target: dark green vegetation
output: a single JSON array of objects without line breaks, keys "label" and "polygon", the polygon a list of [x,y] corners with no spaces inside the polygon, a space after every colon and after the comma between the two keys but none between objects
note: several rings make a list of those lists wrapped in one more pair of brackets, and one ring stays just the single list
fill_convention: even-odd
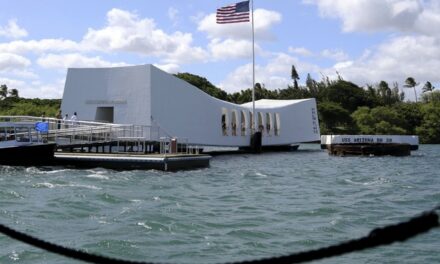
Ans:
[{"label": "dark green vegetation", "polygon": [[[361,87],[340,77],[336,80],[331,80],[327,78],[316,82],[309,74],[303,86],[298,84],[299,76],[294,66],[292,66],[291,73],[293,84],[284,89],[270,90],[258,83],[255,86],[255,99],[293,99],[316,98],[317,102],[320,121],[321,134],[394,134],[419,135],[421,143],[440,143],[440,91],[435,91],[435,87],[429,82],[424,85],[423,93],[417,102],[404,102],[404,94],[400,92],[397,82],[390,86],[385,80],[377,84]],[[0,115],[25,115],[40,116],[44,113],[48,116],[56,116],[61,103],[61,99],[30,99],[20,98],[16,89],[8,89],[6,85],[0,85]],[[230,94],[216,87],[205,78],[188,73],[178,73],[177,76],[216,98],[238,104],[246,103],[252,100],[252,92],[251,88]],[[410,77],[405,80],[405,87],[414,89],[417,84],[414,78]]]},{"label": "dark green vegetation", "polygon": [[0,115],[5,116],[19,115],[30,116],[40,116],[44,114],[49,117],[55,117],[58,112],[60,108],[61,103],[61,99],[31,99],[23,98],[19,97],[18,90],[14,89],[10,89],[5,85],[0,85]]}]

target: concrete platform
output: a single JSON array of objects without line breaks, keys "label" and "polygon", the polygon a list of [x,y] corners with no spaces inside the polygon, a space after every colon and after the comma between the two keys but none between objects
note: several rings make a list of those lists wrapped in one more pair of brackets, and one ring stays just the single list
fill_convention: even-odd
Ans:
[{"label": "concrete platform", "polygon": [[321,149],[327,149],[329,154],[340,156],[352,155],[373,156],[382,156],[386,155],[397,156],[406,156],[411,154],[411,150],[418,150],[419,141],[418,136],[412,135],[321,135]]},{"label": "concrete platform", "polygon": [[78,153],[56,152],[55,155],[55,162],[57,165],[81,167],[82,168],[89,168],[100,167],[119,170],[152,169],[167,171],[186,170],[209,167],[210,155],[188,154],[151,154],[147,155],[141,154],[124,154],[94,153]]}]

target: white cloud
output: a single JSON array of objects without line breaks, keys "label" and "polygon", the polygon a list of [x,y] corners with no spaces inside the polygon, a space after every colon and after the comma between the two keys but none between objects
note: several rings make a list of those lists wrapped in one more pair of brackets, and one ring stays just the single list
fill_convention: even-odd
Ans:
[{"label": "white cloud", "polygon": [[[33,53],[92,52],[129,52],[141,55],[158,57],[169,63],[188,63],[206,61],[209,56],[207,51],[200,47],[193,46],[193,41],[192,34],[188,33],[184,33],[177,31],[167,35],[163,30],[158,29],[153,19],[141,19],[134,13],[118,9],[112,9],[107,14],[107,24],[104,28],[96,29],[89,28],[81,41],[77,42],[71,40],[57,39],[48,39],[25,41],[15,41],[0,44],[0,53],[13,53],[18,54]],[[173,14],[178,15],[174,10]]]},{"label": "white cloud", "polygon": [[[216,22],[216,13],[211,13],[200,20],[198,24],[198,30],[207,33],[209,38],[215,39],[216,38],[243,39],[250,39],[252,35],[251,23],[218,24]],[[255,37],[258,39],[269,40],[274,39],[274,35],[270,32],[273,26],[281,21],[282,17],[280,13],[273,11],[262,9],[258,9],[254,11],[255,31]]]},{"label": "white cloud", "polygon": [[19,92],[19,96],[22,97],[29,97],[29,95],[25,93],[27,93],[27,89],[29,89],[29,87],[27,83],[21,80],[18,80],[0,76],[1,84],[6,84],[8,87],[8,89],[17,89]]},{"label": "white cloud", "polygon": [[0,43],[0,52],[15,53],[15,54],[36,53],[43,53],[49,51],[55,52],[78,51],[85,49],[79,44],[75,42],[70,40],[56,39],[44,39],[42,40],[18,41],[14,41],[7,43]]},{"label": "white cloud", "polygon": [[106,61],[102,59],[98,56],[94,57],[88,57],[78,53],[74,53],[70,54],[61,54],[63,55],[55,54],[50,54],[44,55],[38,58],[37,62],[41,67],[46,68],[55,68],[59,69],[60,68],[65,69],[71,67],[107,67],[124,66],[128,65],[125,63],[114,63]]},{"label": "white cloud", "polygon": [[28,35],[28,32],[24,29],[18,26],[17,21],[13,19],[11,20],[9,20],[7,25],[3,27],[1,25],[0,28],[0,36],[6,37],[7,38],[16,39],[20,38],[25,37]]},{"label": "white cloud", "polygon": [[348,59],[350,57],[343,51],[338,49],[334,50],[328,49],[326,49],[321,52],[321,55],[325,58],[331,59],[337,61],[343,61]]},{"label": "white cloud", "polygon": [[57,98],[61,98],[63,91],[64,87],[65,79],[58,79],[51,83],[43,83],[38,80],[30,82],[26,82],[21,80],[0,77],[3,83],[7,85],[9,89],[18,89],[20,97],[29,98],[45,98],[50,99]]},{"label": "white cloud", "polygon": [[[211,53],[214,60],[228,60],[236,58],[252,58],[252,42],[248,40],[241,40],[227,39],[223,41],[219,39],[213,39],[209,45],[209,49]],[[255,45],[256,54],[257,53],[261,52],[261,48],[257,45]]]},{"label": "white cloud", "polygon": [[303,0],[304,3],[317,5],[322,16],[342,19],[343,30],[347,32],[362,31],[370,32],[388,30],[397,30],[403,32],[413,32],[440,36],[440,5],[438,0],[427,0],[423,1],[419,0],[353,0],[349,1],[345,0]]},{"label": "white cloud", "polygon": [[155,63],[154,65],[162,70],[167,72],[171,74],[178,73],[180,69],[180,66],[177,64],[157,64]]},{"label": "white cloud", "polygon": [[[407,76],[415,78],[417,82],[424,83],[427,81],[434,83],[440,83],[440,76],[437,71],[440,67],[440,51],[438,48],[440,45],[440,39],[434,37],[422,36],[403,36],[393,38],[381,44],[377,49],[368,51],[357,60],[340,62],[329,68],[322,71],[329,76],[334,76],[337,71],[346,79],[354,82],[362,86],[366,84],[373,84],[383,80],[389,83],[400,82],[401,88]],[[407,91],[407,97],[414,100],[413,94]]]},{"label": "white cloud", "polygon": [[415,23],[415,27],[417,31],[427,35],[431,35],[435,36],[440,37],[440,1],[431,1],[425,8],[418,18]]},{"label": "white cloud", "polygon": [[[296,58],[284,53],[272,54],[272,57],[266,65],[256,65],[256,82],[264,84],[267,89],[283,89],[292,83],[290,76],[290,71],[293,64],[300,75],[305,75],[306,73],[319,72],[320,68],[315,65],[306,63]],[[220,87],[229,93],[236,92],[252,87],[252,64],[247,64],[237,68],[226,77],[218,86]]]},{"label": "white cloud", "polygon": [[193,41],[191,33],[184,33],[177,31],[171,34],[167,34],[162,30],[156,27],[154,20],[146,18],[141,20],[136,14],[126,11],[114,8],[107,13],[107,27],[100,29],[89,29],[83,39],[82,44],[89,49],[112,52],[116,51],[131,52],[143,55],[161,57],[169,62],[182,61],[187,62],[202,61],[206,59],[207,53],[201,48],[192,46]]},{"label": "white cloud", "polygon": [[10,53],[0,53],[0,71],[10,70],[17,69],[22,69],[27,67],[31,65],[31,61],[25,57]]},{"label": "white cloud", "polygon": [[6,74],[11,77],[23,79],[38,79],[39,77],[34,70],[26,69],[14,69],[10,70],[4,71],[1,73]]},{"label": "white cloud", "polygon": [[64,91],[65,79],[59,79],[53,83],[45,84],[40,84],[40,85],[24,91],[29,95],[27,97],[49,98],[48,99],[58,98],[62,98],[63,92]]},{"label": "white cloud", "polygon": [[314,55],[312,51],[308,50],[307,48],[301,47],[289,47],[288,50],[291,53],[306,57],[309,57]]},{"label": "white cloud", "polygon": [[227,92],[230,93],[238,92],[245,89],[253,87],[252,86],[252,64],[247,64],[237,68],[227,76],[225,80],[224,80],[219,84],[217,86]]},{"label": "white cloud", "polygon": [[176,25],[179,19],[179,15],[178,17],[179,11],[174,7],[170,7],[168,10],[168,16],[171,21],[172,21],[174,26]]},{"label": "white cloud", "polygon": [[[21,40],[0,43],[0,72],[8,78],[2,78],[3,83],[7,81],[14,88],[19,89],[21,96],[46,98],[51,97],[60,97],[63,89],[64,81],[52,83],[45,81],[43,85],[36,74],[37,69],[31,65],[35,59],[35,65],[45,68],[63,70],[70,67],[105,67],[124,66],[128,63],[120,62],[111,62],[104,59],[99,55],[103,53],[110,53],[114,54],[131,52],[143,56],[151,56],[159,58],[160,63],[159,67],[171,73],[178,72],[180,63],[204,62],[210,57],[208,52],[200,47],[194,46],[192,34],[179,32],[167,33],[157,27],[153,19],[139,18],[137,14],[119,9],[112,9],[107,14],[107,24],[101,28],[89,28],[81,40],[77,41],[57,38],[25,41]],[[14,20],[6,27],[0,27],[0,37],[7,33],[10,38],[14,31],[14,37],[25,36],[24,30],[20,31]],[[178,10],[170,8],[169,13],[171,19],[178,19]],[[34,58],[33,54],[37,55],[37,59]]]},{"label": "white cloud", "polygon": [[[334,76],[337,71],[346,79],[361,85],[376,83],[382,80],[389,82],[398,82],[401,86],[406,78],[410,76],[422,83],[429,81],[436,83],[440,83],[440,75],[436,72],[440,65],[440,52],[438,48],[440,44],[440,1],[436,0],[354,0],[350,1],[340,0],[303,0],[304,3],[317,5],[322,16],[341,19],[343,31],[348,32],[365,32],[390,31],[390,37],[374,47],[366,49],[362,55],[357,60],[349,60],[348,56],[341,55],[334,66],[323,70],[323,73],[329,76]],[[407,93],[408,98],[414,99],[412,93]]]}]

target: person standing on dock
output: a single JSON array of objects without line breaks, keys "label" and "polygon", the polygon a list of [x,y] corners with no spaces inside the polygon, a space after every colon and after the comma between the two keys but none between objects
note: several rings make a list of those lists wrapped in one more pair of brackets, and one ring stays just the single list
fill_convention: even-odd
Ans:
[{"label": "person standing on dock", "polygon": [[67,130],[68,126],[68,122],[67,124],[68,120],[68,114],[65,114],[64,118],[63,119],[64,128],[66,128]]},{"label": "person standing on dock", "polygon": [[57,121],[57,129],[61,129],[61,122],[62,116],[62,112],[63,111],[59,110],[57,116],[56,115]]},{"label": "person standing on dock", "polygon": [[74,113],[71,118],[72,126],[76,127],[78,124],[77,112],[74,112]]}]

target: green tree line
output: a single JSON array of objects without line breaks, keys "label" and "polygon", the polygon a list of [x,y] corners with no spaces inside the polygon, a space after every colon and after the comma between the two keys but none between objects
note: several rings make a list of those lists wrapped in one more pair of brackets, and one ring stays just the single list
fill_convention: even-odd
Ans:
[{"label": "green tree line", "polygon": [[0,86],[0,115],[5,116],[15,116],[19,115],[28,116],[42,116],[42,115],[55,117],[58,112],[60,108],[61,103],[61,99],[42,99],[34,98],[36,99],[20,98],[18,89],[10,89],[4,84]]}]

